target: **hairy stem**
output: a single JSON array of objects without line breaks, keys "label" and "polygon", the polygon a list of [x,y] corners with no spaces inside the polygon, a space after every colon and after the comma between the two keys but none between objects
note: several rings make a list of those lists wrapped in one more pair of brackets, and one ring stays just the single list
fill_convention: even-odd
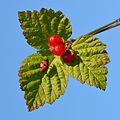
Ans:
[{"label": "hairy stem", "polygon": [[117,19],[114,21],[101,27],[90,32],[84,35],[94,35],[98,34],[102,32],[110,29],[116,27],[120,25],[120,18],[118,19]]}]

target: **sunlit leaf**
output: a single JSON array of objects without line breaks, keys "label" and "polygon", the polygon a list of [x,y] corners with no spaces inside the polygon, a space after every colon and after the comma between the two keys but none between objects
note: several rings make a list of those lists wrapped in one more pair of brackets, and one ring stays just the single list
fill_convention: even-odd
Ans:
[{"label": "sunlit leaf", "polygon": [[28,44],[29,44],[33,47],[39,49],[48,49],[48,37],[53,34],[56,34],[63,38],[65,40],[66,40],[71,36],[72,32],[72,28],[70,24],[69,19],[65,17],[61,11],[59,11],[55,12],[54,10],[50,9],[48,10],[43,8],[39,11],[22,11],[18,12],[18,14],[19,20],[21,24],[21,28],[23,29],[23,33],[25,37],[27,40]]},{"label": "sunlit leaf", "polygon": [[[29,56],[23,61],[19,71],[20,80],[19,80],[21,88],[25,93],[24,94],[25,100],[26,98],[26,103],[28,107],[29,111],[31,111],[39,107],[44,105],[46,103],[52,104],[56,99],[60,97],[60,95],[64,94],[66,86],[67,86],[68,78],[68,74],[66,70],[64,68],[63,64],[60,59],[60,57],[55,57],[55,59],[53,55],[53,60],[51,61],[48,57],[44,56],[42,56],[39,52],[34,54],[33,54]],[[48,59],[49,63],[49,67],[47,71],[43,72],[40,72],[40,70],[39,66],[42,61]]]},{"label": "sunlit leaf", "polygon": [[75,60],[72,64],[66,65],[66,67],[71,76],[77,79],[82,83],[86,83],[85,82],[91,86],[93,86],[93,85],[103,90],[107,89],[106,88],[106,79],[107,81],[106,75],[108,71],[105,65],[106,64],[110,62],[109,59],[108,55],[105,49],[106,47],[106,45],[101,42],[98,38],[95,38],[91,36],[82,36],[78,38],[77,39],[72,45],[72,48],[75,52]]}]

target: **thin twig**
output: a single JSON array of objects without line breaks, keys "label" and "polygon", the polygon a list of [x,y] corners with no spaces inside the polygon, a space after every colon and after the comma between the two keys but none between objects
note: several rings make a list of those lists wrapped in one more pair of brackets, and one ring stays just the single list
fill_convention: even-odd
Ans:
[{"label": "thin twig", "polygon": [[114,21],[110,23],[99,28],[94,30],[93,31],[86,34],[84,35],[95,35],[104,31],[108,30],[112,28],[114,28],[118,26],[120,26],[120,18],[118,19],[117,19]]}]

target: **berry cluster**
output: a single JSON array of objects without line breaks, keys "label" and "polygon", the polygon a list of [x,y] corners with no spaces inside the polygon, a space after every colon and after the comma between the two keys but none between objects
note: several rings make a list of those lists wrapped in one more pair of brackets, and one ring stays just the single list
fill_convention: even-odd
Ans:
[{"label": "berry cluster", "polygon": [[60,36],[56,35],[52,35],[48,38],[48,42],[50,46],[50,50],[49,48],[50,52],[53,52],[55,55],[60,56],[61,56],[65,53],[66,49],[64,45],[64,41],[63,40]]},{"label": "berry cluster", "polygon": [[64,41],[60,36],[53,34],[55,35],[51,35],[48,39],[48,41],[50,48],[49,47],[50,52],[51,52],[58,56],[61,56],[63,61],[66,63],[69,63],[73,61],[74,59],[74,53],[70,50],[66,50],[65,46],[64,45]]}]

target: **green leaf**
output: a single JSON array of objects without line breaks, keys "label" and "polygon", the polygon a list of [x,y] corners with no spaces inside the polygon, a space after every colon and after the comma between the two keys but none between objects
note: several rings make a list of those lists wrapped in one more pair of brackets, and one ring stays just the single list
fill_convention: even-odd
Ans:
[{"label": "green leaf", "polygon": [[105,65],[106,64],[110,62],[108,55],[105,49],[106,47],[106,45],[101,42],[100,42],[98,38],[95,38],[91,36],[82,36],[78,38],[77,38],[75,42],[74,41],[71,47],[75,52],[75,60],[72,64],[66,65],[66,69],[67,69],[71,76],[77,79],[82,83],[86,83],[85,82],[91,86],[93,86],[93,85],[100,89],[105,90],[106,88],[106,80],[107,69]]},{"label": "green leaf", "polygon": [[[66,70],[64,68],[63,64],[60,59],[60,57],[56,57],[52,56],[52,54],[49,54],[49,58],[48,56],[41,56],[43,55],[39,52],[36,53],[29,56],[23,61],[19,71],[20,81],[19,79],[21,89],[26,92],[25,93],[24,96],[26,100],[26,105],[28,106],[28,110],[31,111],[38,108],[38,107],[42,106],[46,103],[52,104],[56,99],[60,97],[60,95],[64,94],[66,86],[67,86],[68,80],[68,74]],[[40,72],[39,65],[43,60],[45,60],[48,59],[49,63],[49,67],[47,71],[43,72]],[[50,59],[52,58],[52,60]],[[51,55],[51,58],[50,57]]]},{"label": "green leaf", "polygon": [[71,36],[72,32],[72,28],[70,24],[69,19],[65,17],[61,11],[59,11],[55,12],[54,10],[50,9],[48,10],[43,8],[39,11],[22,11],[18,12],[18,14],[19,20],[21,24],[21,28],[23,29],[23,33],[25,37],[27,40],[28,44],[35,48],[40,49],[48,49],[48,37],[53,34],[56,34],[63,38],[65,40],[66,40]]}]

